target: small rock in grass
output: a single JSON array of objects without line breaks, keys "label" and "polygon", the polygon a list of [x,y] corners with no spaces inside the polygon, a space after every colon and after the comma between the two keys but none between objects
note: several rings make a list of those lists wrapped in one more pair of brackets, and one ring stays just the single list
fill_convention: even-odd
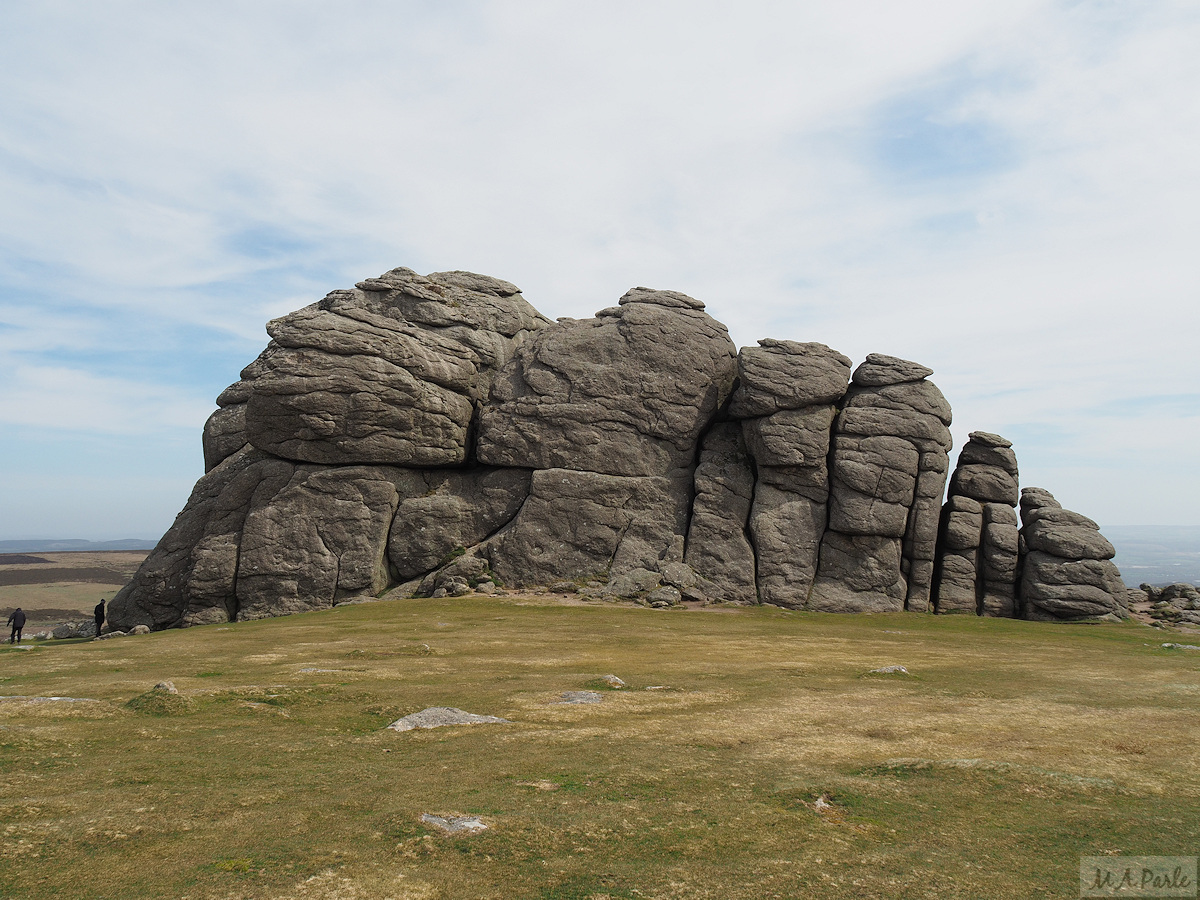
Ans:
[{"label": "small rock in grass", "polygon": [[682,599],[682,595],[679,589],[671,586],[663,586],[652,591],[647,597],[650,606],[654,608],[664,608],[676,605],[680,603]]},{"label": "small rock in grass", "polygon": [[603,676],[599,679],[613,688],[619,688],[627,686],[625,681],[613,674],[608,674]]},{"label": "small rock in grass", "polygon": [[151,633],[149,626],[142,624],[137,624],[128,633],[132,635],[142,635]]},{"label": "small rock in grass", "polygon": [[433,826],[448,834],[454,834],[463,832],[474,833],[487,829],[488,826],[475,816],[438,816],[427,813],[423,813],[420,818],[423,823]]},{"label": "small rock in grass", "polygon": [[1163,643],[1161,647],[1170,649],[1191,650],[1200,650],[1200,646],[1174,643]]},{"label": "small rock in grass", "polygon": [[870,670],[869,674],[896,675],[909,675],[908,669],[901,665],[892,665]]},{"label": "small rock in grass", "polygon": [[171,681],[162,681],[146,692],[133,698],[126,704],[127,708],[142,714],[154,716],[168,716],[185,715],[194,711],[195,707],[194,701],[180,694]]},{"label": "small rock in grass", "polygon": [[443,726],[510,723],[510,720],[494,716],[481,715],[469,713],[457,708],[433,707],[401,718],[387,726],[388,729],[400,732],[416,729],[429,729]]},{"label": "small rock in grass", "polygon": [[120,637],[127,636],[127,633],[122,631],[112,631],[101,635],[93,640],[105,640]]},{"label": "small rock in grass", "polygon": [[564,691],[561,695],[563,699],[558,703],[563,704],[593,704],[602,702],[602,695],[595,691],[578,690],[574,691]]}]

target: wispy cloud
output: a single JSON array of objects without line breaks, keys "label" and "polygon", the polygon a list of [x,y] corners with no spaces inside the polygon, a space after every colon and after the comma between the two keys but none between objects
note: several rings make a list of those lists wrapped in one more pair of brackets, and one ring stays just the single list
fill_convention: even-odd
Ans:
[{"label": "wispy cloud", "polygon": [[99,377],[86,370],[58,367],[18,366],[12,371],[4,393],[0,398],[0,422],[77,432],[117,433],[135,435],[181,428],[196,431],[211,412],[210,404],[197,400],[169,387],[123,379]]},{"label": "wispy cloud", "polygon": [[[590,315],[636,282],[680,289],[704,299],[741,345],[768,335],[826,342],[857,358],[879,350],[925,361],[956,409],[956,434],[978,428],[1022,436],[1018,450],[1031,480],[1049,482],[1089,454],[1120,409],[1125,432],[1170,424],[1173,413],[1141,402],[1196,382],[1199,276],[1191,260],[1200,224],[1200,112],[1191,99],[1200,86],[1200,13],[1188,2],[860,2],[839,4],[527,3],[210,3],[200,6],[66,3],[4,7],[0,23],[0,361],[7,373],[1,414],[9,422],[86,422],[116,430],[193,427],[206,403],[264,344],[264,320],[400,263],[425,271],[464,267],[514,280],[547,315]],[[1080,485],[1079,506],[1109,505],[1113,520],[1156,520],[1163,491],[1146,489],[1135,457],[1123,453],[1098,463],[1105,476]],[[1159,481],[1184,479],[1186,452],[1156,449]]]}]

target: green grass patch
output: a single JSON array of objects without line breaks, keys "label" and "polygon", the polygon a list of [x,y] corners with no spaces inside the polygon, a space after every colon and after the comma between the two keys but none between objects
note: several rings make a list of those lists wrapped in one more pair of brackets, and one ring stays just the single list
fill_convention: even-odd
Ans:
[{"label": "green grass patch", "polygon": [[[52,642],[35,653],[2,654],[0,675],[11,698],[0,700],[0,821],[7,831],[0,861],[0,896],[131,899],[544,898],[979,898],[1077,897],[1080,855],[1194,855],[1200,842],[1200,754],[1194,734],[1200,708],[1200,661],[1159,647],[1162,636],[1132,625],[1073,626],[913,615],[839,616],[745,608],[660,614],[626,606],[480,597],[367,604],[284,618],[92,643]],[[390,732],[387,723],[433,705],[510,718],[511,724]],[[476,834],[445,835],[420,818],[477,814],[489,828]],[[603,691],[599,704],[558,705],[563,690]],[[905,665],[911,676],[862,677],[887,665]],[[610,672],[630,685],[613,691],[600,677]],[[149,690],[168,679],[180,694]]]}]

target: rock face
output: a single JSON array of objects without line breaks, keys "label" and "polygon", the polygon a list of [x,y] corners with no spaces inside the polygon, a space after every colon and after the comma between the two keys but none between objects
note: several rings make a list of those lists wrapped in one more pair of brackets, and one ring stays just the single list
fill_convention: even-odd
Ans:
[{"label": "rock face", "polygon": [[742,436],[742,427],[736,422],[721,422],[714,425],[704,438],[694,479],[694,498],[684,561],[696,575],[710,583],[719,595],[739,602],[752,603],[757,601],[755,550],[749,539],[748,526],[751,508],[755,495],[755,473]]},{"label": "rock face", "polygon": [[632,598],[655,607],[711,599],[830,611],[929,610],[1016,614],[1061,618],[1115,611],[1110,547],[1089,520],[1062,511],[1044,491],[1023,492],[1023,575],[1017,579],[1017,464],[1008,441],[978,431],[963,449],[938,523],[948,470],[950,407],[923,365],[876,353],[860,365],[823,344],[766,339],[739,352],[701,302],[678,292],[635,288],[591,319],[548,321],[509,282],[465,272],[417,273],[399,267],[269,323],[267,348],[219,398],[202,436],[206,470],[177,520],[107,612],[113,630],[199,625],[316,610],[382,595],[459,596],[509,585],[553,585],[589,598]]},{"label": "rock face", "polygon": [[1021,593],[1024,617],[1037,620],[1056,620],[1128,615],[1128,592],[1112,559],[1116,551],[1101,534],[1095,522],[1080,514],[1063,509],[1047,490],[1032,488],[1021,491]]},{"label": "rock face", "polygon": [[205,431],[206,464],[210,467],[238,448],[240,434],[260,450],[291,460],[328,464],[369,463],[424,466],[455,465],[467,461],[468,434],[478,402],[485,398],[492,375],[508,361],[525,337],[551,324],[521,297],[518,289],[508,282],[463,272],[443,272],[424,277],[399,267],[348,290],[334,291],[321,301],[267,324],[272,343],[242,374],[242,383],[223,393]]},{"label": "rock face", "polygon": [[1018,499],[1018,466],[1011,442],[997,435],[984,432],[972,432],[961,453],[950,483],[948,500],[943,507],[935,573],[934,603],[938,612],[969,612],[983,615],[1012,617],[1017,614],[1018,531],[1015,509]]},{"label": "rock face", "polygon": [[680,293],[636,288],[622,296],[619,306],[603,310],[592,320],[564,320],[524,344],[496,380],[479,422],[478,459],[490,465],[587,471],[616,476],[665,476],[691,469],[695,461],[696,442],[732,389],[736,371],[735,349],[725,327],[703,312],[703,304]]},{"label": "rock face", "polygon": [[852,360],[822,344],[763,340],[757,348],[744,348],[739,355],[740,383],[730,408],[730,416],[742,417],[742,437],[759,474],[748,524],[756,553],[758,590],[761,600],[785,607],[807,608],[816,578],[821,542],[825,534],[829,496],[828,458],[833,424],[837,415],[837,403],[846,395]]},{"label": "rock face", "polygon": [[942,393],[926,378],[932,371],[918,364],[881,354],[870,354],[854,373],[851,388],[841,402],[834,430],[830,458],[831,477],[828,527],[810,607],[830,611],[926,611],[929,605],[940,503],[949,466],[951,410]]}]

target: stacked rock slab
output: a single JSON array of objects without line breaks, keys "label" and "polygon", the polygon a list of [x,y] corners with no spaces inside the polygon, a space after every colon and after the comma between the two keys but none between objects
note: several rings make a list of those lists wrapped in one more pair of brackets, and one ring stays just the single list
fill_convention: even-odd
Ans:
[{"label": "stacked rock slab", "polygon": [[753,542],[759,600],[788,608],[808,607],[828,515],[829,479],[827,460],[837,404],[847,392],[852,360],[824,345],[766,339],[753,348],[743,348],[739,355],[739,384],[728,411],[729,417],[740,420],[743,442],[756,467],[757,477],[747,523]]},{"label": "stacked rock slab", "polygon": [[1101,535],[1097,524],[1085,516],[1062,508],[1050,492],[1040,488],[1026,488],[1021,491],[1020,503],[1022,526],[1020,534],[1021,556],[1020,591],[1023,615],[1027,619],[1050,621],[1086,618],[1128,617],[1128,592],[1112,559],[1115,554],[1113,546]]},{"label": "stacked rock slab", "polygon": [[951,478],[947,501],[943,507],[935,573],[934,605],[938,613],[967,612],[985,615],[1011,617],[1017,614],[1018,529],[1015,508],[1018,501],[1018,466],[1011,442],[997,435],[984,432],[972,432],[961,452],[956,468]]},{"label": "stacked rock slab", "polygon": [[929,606],[940,508],[949,466],[951,410],[943,395],[927,378],[933,371],[914,362],[872,353],[853,373],[851,387],[842,401],[832,431],[828,525],[821,543],[817,574],[807,606],[812,609],[839,612],[926,611]]}]

